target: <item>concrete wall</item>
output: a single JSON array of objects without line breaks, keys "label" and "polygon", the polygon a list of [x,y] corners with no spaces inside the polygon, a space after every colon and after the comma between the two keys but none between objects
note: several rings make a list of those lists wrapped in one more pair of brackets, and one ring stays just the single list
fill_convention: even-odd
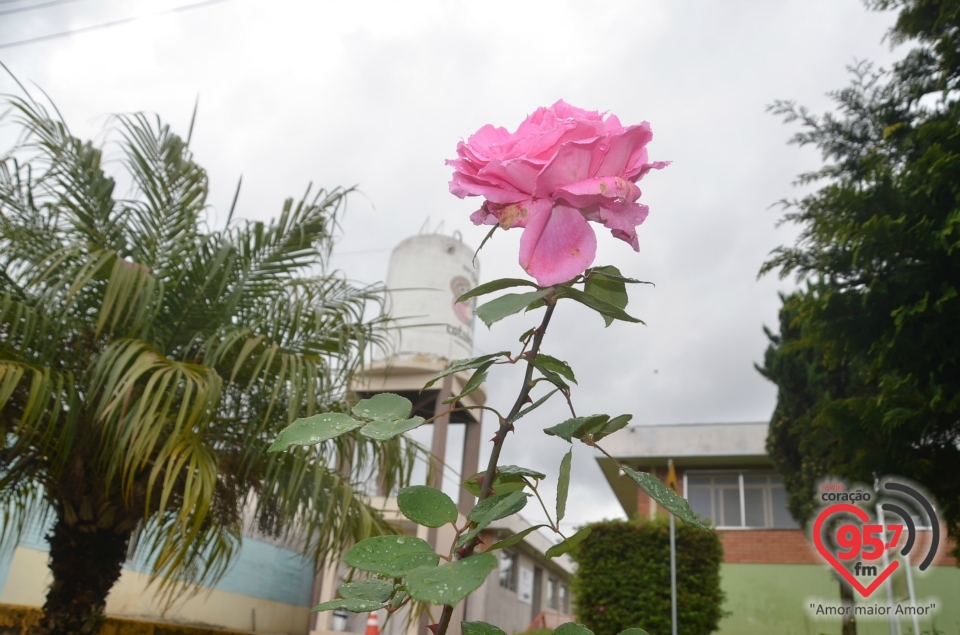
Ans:
[{"label": "concrete wall", "polygon": [[499,571],[492,572],[481,588],[467,599],[466,621],[481,620],[493,624],[508,633],[518,633],[526,630],[540,611],[552,610],[547,607],[547,577],[551,576],[561,581],[566,586],[569,595],[569,574],[536,558],[521,549],[512,549],[518,556],[518,567],[523,567],[535,573],[540,569],[542,582],[538,588],[534,586],[535,592],[538,592],[539,603],[535,597],[528,603],[521,601],[518,595],[519,589],[519,573],[518,577],[518,588],[513,590],[502,587],[499,582]]}]

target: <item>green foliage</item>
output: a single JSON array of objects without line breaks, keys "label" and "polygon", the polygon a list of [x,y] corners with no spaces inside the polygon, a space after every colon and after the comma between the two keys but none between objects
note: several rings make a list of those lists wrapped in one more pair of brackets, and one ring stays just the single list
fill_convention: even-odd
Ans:
[{"label": "green foliage", "polygon": [[409,519],[420,525],[433,528],[437,528],[449,523],[456,523],[458,516],[457,506],[446,494],[439,490],[428,486],[413,486],[399,490],[397,500],[400,511]]},{"label": "green foliage", "polygon": [[477,307],[475,313],[488,327],[507,316],[515,314],[525,310],[538,301],[553,293],[553,287],[536,291],[519,294],[506,294]]},{"label": "green foliage", "polygon": [[[587,525],[593,530],[589,538],[570,553],[579,567],[572,583],[579,620],[597,635],[616,635],[625,629],[642,627],[651,635],[670,635],[670,617],[669,526],[665,519],[644,522],[608,521]],[[722,616],[723,593],[720,588],[720,565],[722,561],[722,547],[718,536],[712,532],[698,530],[682,523],[676,523],[678,600],[678,631],[687,635],[706,635],[715,631]]]},{"label": "green foliage", "polygon": [[580,543],[590,535],[592,531],[592,527],[584,527],[568,538],[553,546],[548,549],[545,554],[547,558],[553,558],[571,551]]},{"label": "green foliage", "polygon": [[[259,529],[269,534],[298,533],[305,552],[318,558],[369,536],[394,531],[356,492],[353,485],[376,465],[385,487],[404,483],[415,447],[400,440],[374,444],[355,432],[344,411],[347,386],[370,346],[382,341],[384,318],[363,319],[383,302],[382,288],[356,286],[326,268],[347,190],[309,190],[299,202],[288,198],[276,218],[265,223],[230,218],[219,228],[208,214],[208,175],[194,160],[188,143],[159,121],[140,114],[112,118],[106,137],[117,155],[108,163],[100,146],[73,136],[65,123],[30,98],[10,98],[4,121],[20,130],[18,144],[0,156],[0,513],[4,517],[3,538],[10,540],[29,519],[48,510],[64,531],[105,532],[124,545],[131,539],[152,558],[164,589],[171,591],[214,580],[226,569],[240,542],[246,509]],[[313,447],[268,454],[266,450],[289,423],[326,411],[310,434]],[[68,574],[93,579],[100,573],[77,566]],[[126,184],[120,198],[110,169]],[[70,586],[55,578],[51,591]]]},{"label": "green foliage", "polygon": [[709,528],[702,523],[690,507],[686,499],[677,494],[656,477],[648,473],[635,471],[623,465],[621,468],[626,475],[633,480],[651,497],[666,509],[689,525],[705,530]]},{"label": "green foliage", "polygon": [[[609,266],[596,268],[586,279],[584,287],[584,292],[620,309],[624,309],[628,303],[628,297],[625,284],[622,280],[602,274],[620,276],[620,271],[615,267]],[[607,315],[603,315],[606,325],[610,326],[614,319]]]},{"label": "green foliage", "polygon": [[378,602],[385,602],[394,594],[394,585],[388,581],[375,579],[370,579],[357,582],[346,583],[342,584],[338,587],[338,591],[341,597],[347,599],[363,599]]},{"label": "green foliage", "polygon": [[408,592],[414,599],[439,605],[454,605],[481,586],[489,574],[497,568],[499,562],[495,556],[485,553],[480,553],[433,568],[423,567],[416,569],[408,574],[406,581]]},{"label": "green foliage", "polygon": [[484,622],[461,622],[461,630],[464,635],[506,635],[506,633],[500,629],[494,626]]},{"label": "green foliage", "polygon": [[855,68],[852,85],[834,94],[838,112],[817,117],[787,101],[774,104],[773,111],[803,125],[793,142],[819,147],[826,163],[823,168],[800,179],[821,184],[816,192],[786,205],[785,220],[801,226],[797,244],[777,249],[762,269],[807,280],[806,286],[784,300],[779,333],[773,334],[762,372],[779,387],[768,446],[791,494],[790,509],[799,520],[808,519],[814,479],[831,474],[853,481],[872,482],[876,474],[897,474],[921,482],[937,500],[951,536],[960,538],[960,352],[960,138],[960,101],[955,91],[960,77],[956,44],[960,26],[960,4],[955,0],[883,0],[872,3],[877,8],[897,7],[902,9],[891,36],[898,41],[916,40],[919,44],[888,72],[874,72],[866,63]]},{"label": "green foliage", "polygon": [[425,540],[408,536],[377,536],[363,540],[349,549],[344,556],[344,562],[354,568],[393,578],[401,578],[420,566],[434,567],[439,561],[439,556]]}]

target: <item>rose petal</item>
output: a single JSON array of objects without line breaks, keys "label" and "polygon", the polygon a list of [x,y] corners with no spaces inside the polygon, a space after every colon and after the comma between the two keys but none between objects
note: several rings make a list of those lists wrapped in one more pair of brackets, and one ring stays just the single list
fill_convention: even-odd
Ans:
[{"label": "rose petal", "polygon": [[486,203],[482,207],[471,214],[469,219],[476,225],[497,225],[499,222],[495,215],[490,212]]},{"label": "rose petal", "polygon": [[606,206],[624,203],[632,203],[640,197],[640,189],[633,183],[617,176],[606,176],[586,180],[564,186],[557,189],[554,194],[555,198],[562,199],[572,206],[581,209],[596,205]]},{"label": "rose petal", "polygon": [[538,197],[549,197],[553,195],[557,188],[591,178],[590,169],[595,150],[600,141],[598,138],[587,142],[570,142],[561,146],[556,155],[539,175],[534,195]]},{"label": "rose petal", "polygon": [[646,145],[653,137],[649,124],[644,124],[627,128],[615,134],[610,134],[608,146],[605,154],[599,163],[593,176],[622,176],[630,180],[636,170],[640,155],[646,163]]},{"label": "rose petal", "polygon": [[543,167],[524,159],[512,159],[504,161],[493,160],[479,172],[478,178],[491,183],[501,183],[516,190],[532,195],[534,191],[537,177]]},{"label": "rose petal", "polygon": [[652,169],[662,169],[668,166],[673,162],[670,161],[659,161],[651,163],[646,163],[641,166],[634,176],[630,177],[630,181],[637,181]]},{"label": "rose petal", "polygon": [[490,201],[501,204],[510,204],[518,202],[530,197],[530,193],[520,192],[511,187],[507,188],[502,185],[494,184],[459,172],[455,172],[449,184],[449,191],[460,198],[477,195],[483,196]]},{"label": "rose petal", "polygon": [[649,207],[643,204],[631,203],[614,209],[600,208],[598,212],[599,220],[604,226],[611,230],[613,236],[630,244],[635,251],[639,251],[639,244],[636,231],[636,227],[644,222],[649,212]]},{"label": "rose petal", "polygon": [[520,265],[543,287],[568,281],[581,273],[594,261],[597,245],[596,236],[589,224],[577,209],[563,205],[556,205],[542,210],[540,205],[530,211],[520,243]]}]

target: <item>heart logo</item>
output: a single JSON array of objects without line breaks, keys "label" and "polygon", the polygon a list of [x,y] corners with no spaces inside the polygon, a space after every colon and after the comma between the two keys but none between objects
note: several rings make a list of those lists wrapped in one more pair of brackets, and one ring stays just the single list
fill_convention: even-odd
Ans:
[{"label": "heart logo", "polygon": [[874,580],[866,587],[827,549],[822,540],[822,527],[827,518],[837,513],[848,513],[854,515],[864,523],[868,522],[870,518],[868,514],[858,507],[850,504],[837,504],[829,507],[819,514],[813,528],[813,540],[817,550],[851,586],[857,590],[863,597],[867,597],[883,583],[898,567],[900,563],[896,560],[892,560],[888,566],[876,576]]}]

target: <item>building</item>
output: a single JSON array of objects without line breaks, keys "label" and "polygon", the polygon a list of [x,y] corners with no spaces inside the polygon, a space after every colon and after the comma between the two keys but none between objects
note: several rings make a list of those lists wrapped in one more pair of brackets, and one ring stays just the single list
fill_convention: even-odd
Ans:
[{"label": "building", "polygon": [[[673,459],[682,493],[696,513],[714,525],[725,549],[720,579],[727,599],[723,609],[729,613],[721,623],[720,635],[806,635],[810,633],[839,632],[839,619],[810,616],[807,605],[817,600],[837,603],[840,589],[831,568],[814,548],[806,531],[800,528],[786,509],[786,491],[765,449],[768,423],[762,422],[722,424],[643,425],[626,428],[610,436],[604,445],[621,464],[665,479],[668,460]],[[915,598],[933,600],[939,608],[933,620],[919,621],[922,629],[938,628],[942,633],[960,633],[960,605],[953,600],[960,595],[960,572],[949,552],[952,546],[943,540],[932,566],[923,574],[914,572]],[[649,517],[666,512],[629,479],[620,473],[611,459],[599,457],[600,467],[628,517]],[[912,620],[905,616],[898,626],[883,618],[858,622],[858,635],[911,634]],[[894,574],[890,590],[893,601],[906,600],[908,591],[904,575]],[[930,532],[920,529],[914,553],[925,554]],[[877,590],[868,600],[885,604],[886,595]]]}]

